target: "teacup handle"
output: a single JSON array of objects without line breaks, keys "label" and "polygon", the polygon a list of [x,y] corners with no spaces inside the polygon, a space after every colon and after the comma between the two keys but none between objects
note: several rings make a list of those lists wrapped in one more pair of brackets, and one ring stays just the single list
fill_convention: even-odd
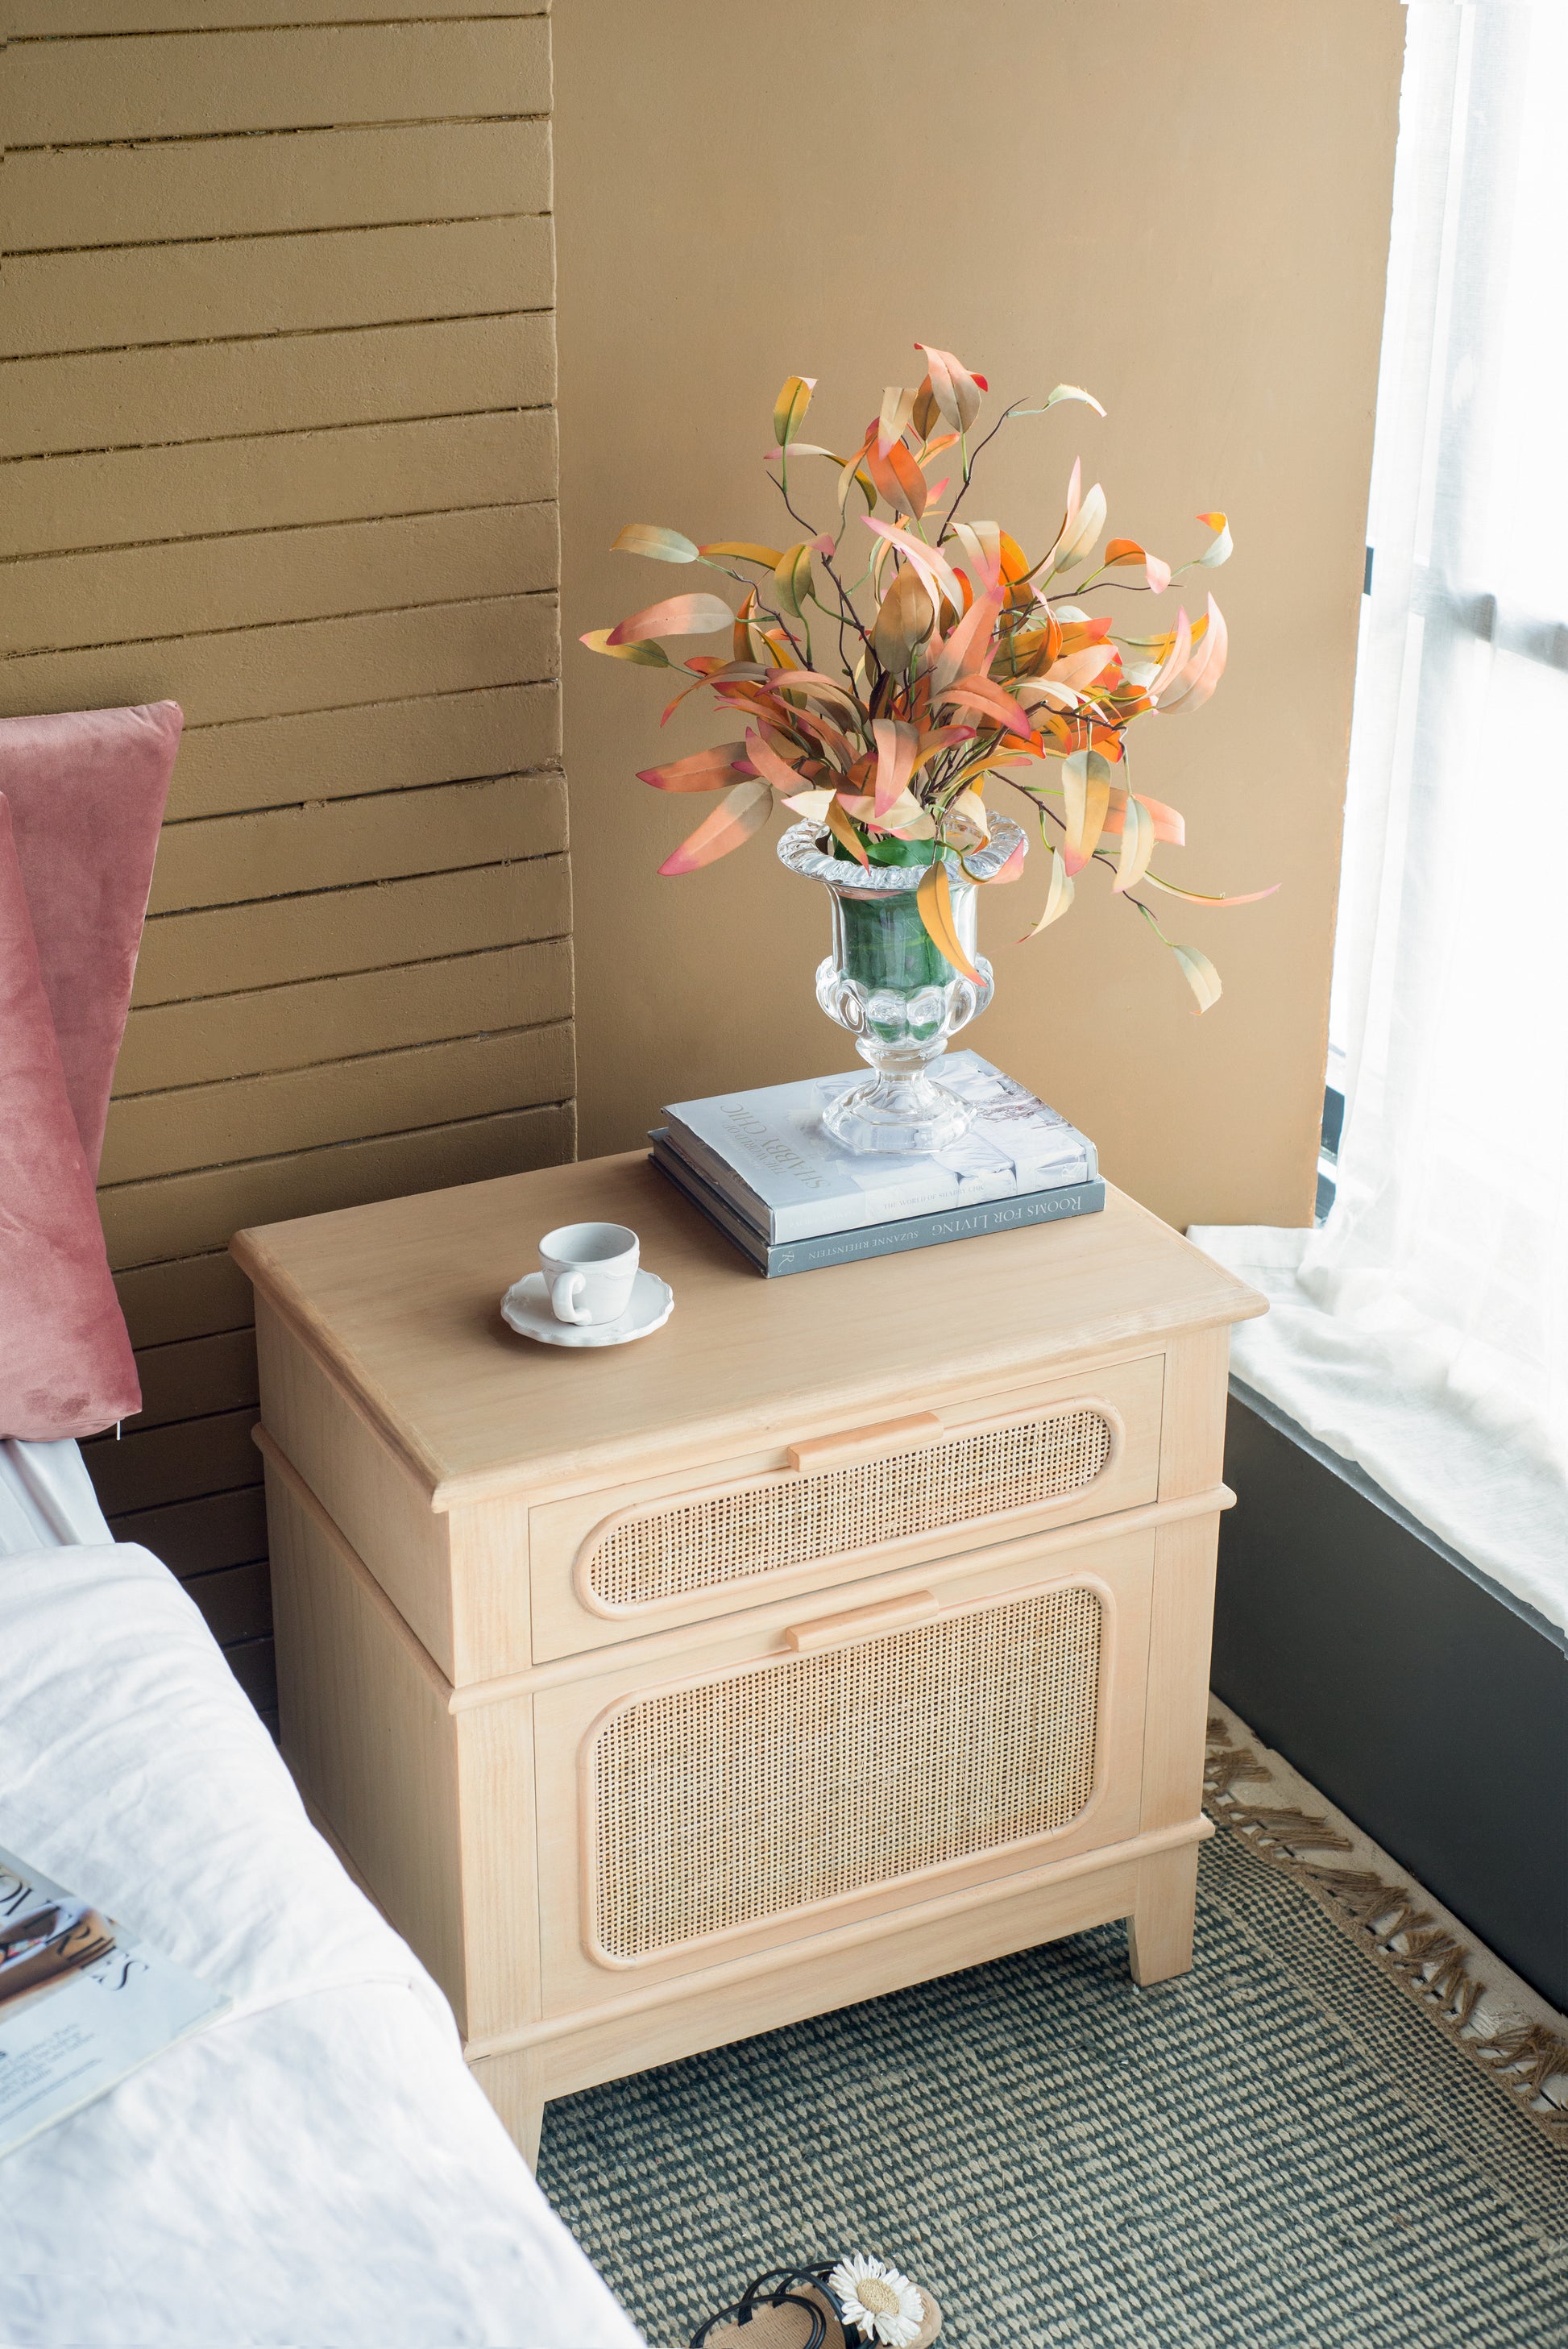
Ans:
[{"label": "teacup handle", "polygon": [[552,1283],[550,1299],[552,1314],[561,1321],[575,1324],[586,1324],[591,1317],[586,1311],[576,1309],[575,1298],[585,1284],[584,1277],[580,1271],[559,1275]]}]

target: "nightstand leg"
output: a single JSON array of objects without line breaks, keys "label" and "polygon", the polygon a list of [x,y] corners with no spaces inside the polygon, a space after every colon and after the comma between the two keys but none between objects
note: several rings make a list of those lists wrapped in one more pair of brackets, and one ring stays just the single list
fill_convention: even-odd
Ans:
[{"label": "nightstand leg", "polygon": [[1190,1971],[1192,1961],[1198,1845],[1194,1842],[1140,1861],[1136,1907],[1129,1922],[1130,1966],[1133,1981],[1144,1987]]},{"label": "nightstand leg", "polygon": [[537,2169],[544,2103],[542,2065],[538,2056],[527,2049],[471,2060],[469,2067],[531,2169]]}]

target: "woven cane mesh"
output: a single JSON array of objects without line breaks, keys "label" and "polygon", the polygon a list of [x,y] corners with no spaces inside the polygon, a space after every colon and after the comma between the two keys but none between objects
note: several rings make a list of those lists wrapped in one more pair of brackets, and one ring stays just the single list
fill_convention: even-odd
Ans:
[{"label": "woven cane mesh", "polygon": [[1094,1775],[1101,1609],[1094,1593],[1077,1587],[904,1629],[870,1641],[748,1670],[634,1702],[605,1724],[592,1752],[598,1853],[593,1893],[598,1944],[611,1957],[634,1960],[1062,1827],[1087,1804]]},{"label": "woven cane mesh", "polygon": [[1100,1473],[1109,1454],[1112,1427],[1102,1411],[1079,1406],[857,1464],[650,1510],[622,1521],[601,1544],[589,1566],[589,1587],[603,1604],[619,1609],[655,1604],[755,1576],[1043,1503],[1083,1489]]}]

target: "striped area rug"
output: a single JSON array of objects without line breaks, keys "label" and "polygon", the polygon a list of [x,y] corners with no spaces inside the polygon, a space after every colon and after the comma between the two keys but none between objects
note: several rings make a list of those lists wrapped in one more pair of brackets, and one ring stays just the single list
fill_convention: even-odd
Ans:
[{"label": "striped area rug", "polygon": [[1543,2349],[1568,2343],[1568,2158],[1559,2133],[1520,2106],[1453,2034],[1437,2027],[1392,1968],[1359,1950],[1307,1883],[1262,1855],[1244,1833],[1222,1829],[1202,1854],[1196,1966],[1185,1980],[1140,1992],[1127,1976],[1125,1929],[1109,1927],[550,2105],[539,2176],[552,2200],[658,2349],[683,2349],[694,2326],[759,2269],[856,2248],[877,2251],[930,2285],[946,2312],[943,2349],[1042,2349],[1050,2344],[1116,2344],[1124,2349]]}]

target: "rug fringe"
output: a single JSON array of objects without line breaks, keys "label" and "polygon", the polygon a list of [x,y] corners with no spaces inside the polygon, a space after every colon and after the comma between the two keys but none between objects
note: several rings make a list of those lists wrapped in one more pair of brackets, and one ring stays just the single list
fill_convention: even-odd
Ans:
[{"label": "rug fringe", "polygon": [[1249,1781],[1271,1781],[1270,1768],[1249,1746],[1232,1744],[1228,1723],[1211,1716],[1205,1772],[1206,1806],[1214,1822],[1237,1837],[1256,1857],[1303,1884],[1369,1960],[1401,1986],[1433,2023],[1507,2095],[1511,2106],[1543,2130],[1553,2143],[1568,2145],[1568,2039],[1538,2023],[1501,2020],[1494,2023],[1478,2011],[1486,1987],[1470,1971],[1471,1950],[1422,1908],[1418,1889],[1367,1870],[1335,1868],[1301,1855],[1352,1851],[1354,1845],[1324,1816],[1246,1801],[1235,1789]]}]

